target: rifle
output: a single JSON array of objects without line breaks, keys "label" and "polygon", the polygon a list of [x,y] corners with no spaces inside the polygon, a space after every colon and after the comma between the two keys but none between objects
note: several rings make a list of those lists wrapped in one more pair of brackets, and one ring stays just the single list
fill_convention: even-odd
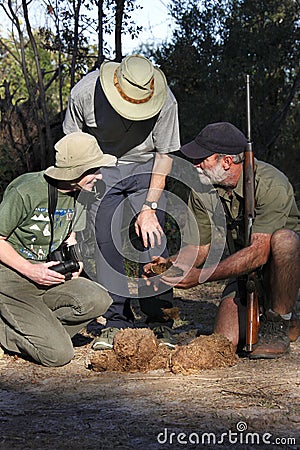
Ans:
[{"label": "rifle", "polygon": [[[250,100],[250,76],[246,74],[247,102],[247,143],[245,151],[244,170],[244,189],[245,211],[245,247],[249,246],[251,243],[252,228],[255,216],[255,198],[254,175],[254,157],[253,144],[251,140]],[[247,297],[247,316],[246,339],[246,351],[250,352],[253,351],[253,346],[258,342],[259,313],[258,296],[255,283],[255,272],[252,272],[247,275],[246,287]]]}]

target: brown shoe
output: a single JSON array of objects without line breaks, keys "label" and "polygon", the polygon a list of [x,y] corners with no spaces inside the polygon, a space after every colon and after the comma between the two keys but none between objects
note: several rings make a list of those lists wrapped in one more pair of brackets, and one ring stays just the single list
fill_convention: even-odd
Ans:
[{"label": "brown shoe", "polygon": [[298,338],[300,334],[300,320],[295,313],[292,313],[292,319],[291,317],[288,333],[288,335],[291,342],[295,342]]},{"label": "brown shoe", "polygon": [[289,328],[290,320],[285,320],[278,314],[269,309],[261,320],[259,335],[259,340],[254,349],[249,355],[250,359],[262,359],[260,358],[270,359],[277,358],[289,352],[290,347]]}]

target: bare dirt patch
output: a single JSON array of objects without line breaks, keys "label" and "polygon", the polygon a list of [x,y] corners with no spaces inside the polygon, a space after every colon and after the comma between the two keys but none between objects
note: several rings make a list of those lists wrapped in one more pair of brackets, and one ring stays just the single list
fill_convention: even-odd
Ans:
[{"label": "bare dirt patch", "polygon": [[[98,372],[91,370],[91,362],[96,353],[91,348],[92,337],[84,332],[75,339],[76,355],[69,365],[59,368],[45,368],[28,361],[5,354],[0,361],[1,382],[0,413],[1,418],[0,441],[1,449],[119,449],[171,449],[192,448],[219,449],[230,448],[246,450],[271,448],[300,449],[300,369],[300,340],[292,344],[290,354],[277,360],[263,360],[251,361],[245,357],[238,358],[232,366],[207,369],[186,375],[172,373],[167,366],[158,370],[127,372]],[[189,344],[198,334],[207,335],[211,334],[222,285],[218,283],[211,283],[204,287],[175,291],[176,297],[174,304],[181,311],[175,322],[174,337],[181,343]],[[140,313],[137,302],[133,301],[138,326],[142,326],[144,319]]]}]

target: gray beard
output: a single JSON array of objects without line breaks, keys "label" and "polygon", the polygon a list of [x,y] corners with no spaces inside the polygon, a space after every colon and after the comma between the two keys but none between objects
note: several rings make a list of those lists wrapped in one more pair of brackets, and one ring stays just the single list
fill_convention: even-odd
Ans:
[{"label": "gray beard", "polygon": [[197,172],[199,176],[199,178],[202,184],[206,185],[210,185],[212,184],[210,178],[205,174],[204,173],[200,167],[196,167]]},{"label": "gray beard", "polygon": [[210,184],[215,184],[222,185],[227,175],[225,170],[219,165],[218,165],[213,169],[206,169],[202,170],[202,169],[198,167],[196,168],[202,183],[207,185]]}]

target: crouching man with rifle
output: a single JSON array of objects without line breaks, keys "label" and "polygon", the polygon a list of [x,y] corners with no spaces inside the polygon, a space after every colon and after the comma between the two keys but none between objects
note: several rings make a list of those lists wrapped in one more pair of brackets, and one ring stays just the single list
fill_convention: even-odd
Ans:
[{"label": "crouching man with rifle", "polygon": [[[214,225],[211,221],[200,194],[192,190],[190,195],[189,204],[197,223],[200,237],[200,245],[195,243],[195,238],[188,223],[184,232],[185,245],[178,255],[171,258],[173,265],[184,271],[181,277],[170,277],[167,272],[160,277],[166,284],[183,288],[189,288],[208,281],[228,280],[223,293],[214,328],[214,332],[224,335],[236,346],[245,345],[246,335],[247,310],[247,297],[246,284],[242,279],[258,271],[261,275],[261,284],[265,300],[263,314],[260,321],[259,337],[257,343],[255,336],[246,346],[251,358],[275,358],[289,352],[290,340],[297,339],[299,332],[297,319],[291,320],[300,285],[300,234],[299,213],[295,201],[293,189],[285,175],[274,167],[262,161],[254,160],[254,200],[255,208],[249,241],[245,247],[245,214],[244,163],[247,140],[243,133],[232,124],[224,122],[207,125],[193,141],[183,146],[181,151],[192,160],[201,177],[205,176],[212,185],[211,191],[221,199],[227,223],[227,243],[231,253],[212,268],[205,264],[211,249],[215,244],[211,238]],[[197,257],[191,268],[189,255],[197,250]],[[248,284],[248,293],[257,292],[257,285],[252,286]],[[254,309],[251,325],[256,326],[253,320],[258,316]],[[144,269],[147,276],[153,268],[149,266]],[[163,258],[157,258],[154,263],[161,263]]]}]

